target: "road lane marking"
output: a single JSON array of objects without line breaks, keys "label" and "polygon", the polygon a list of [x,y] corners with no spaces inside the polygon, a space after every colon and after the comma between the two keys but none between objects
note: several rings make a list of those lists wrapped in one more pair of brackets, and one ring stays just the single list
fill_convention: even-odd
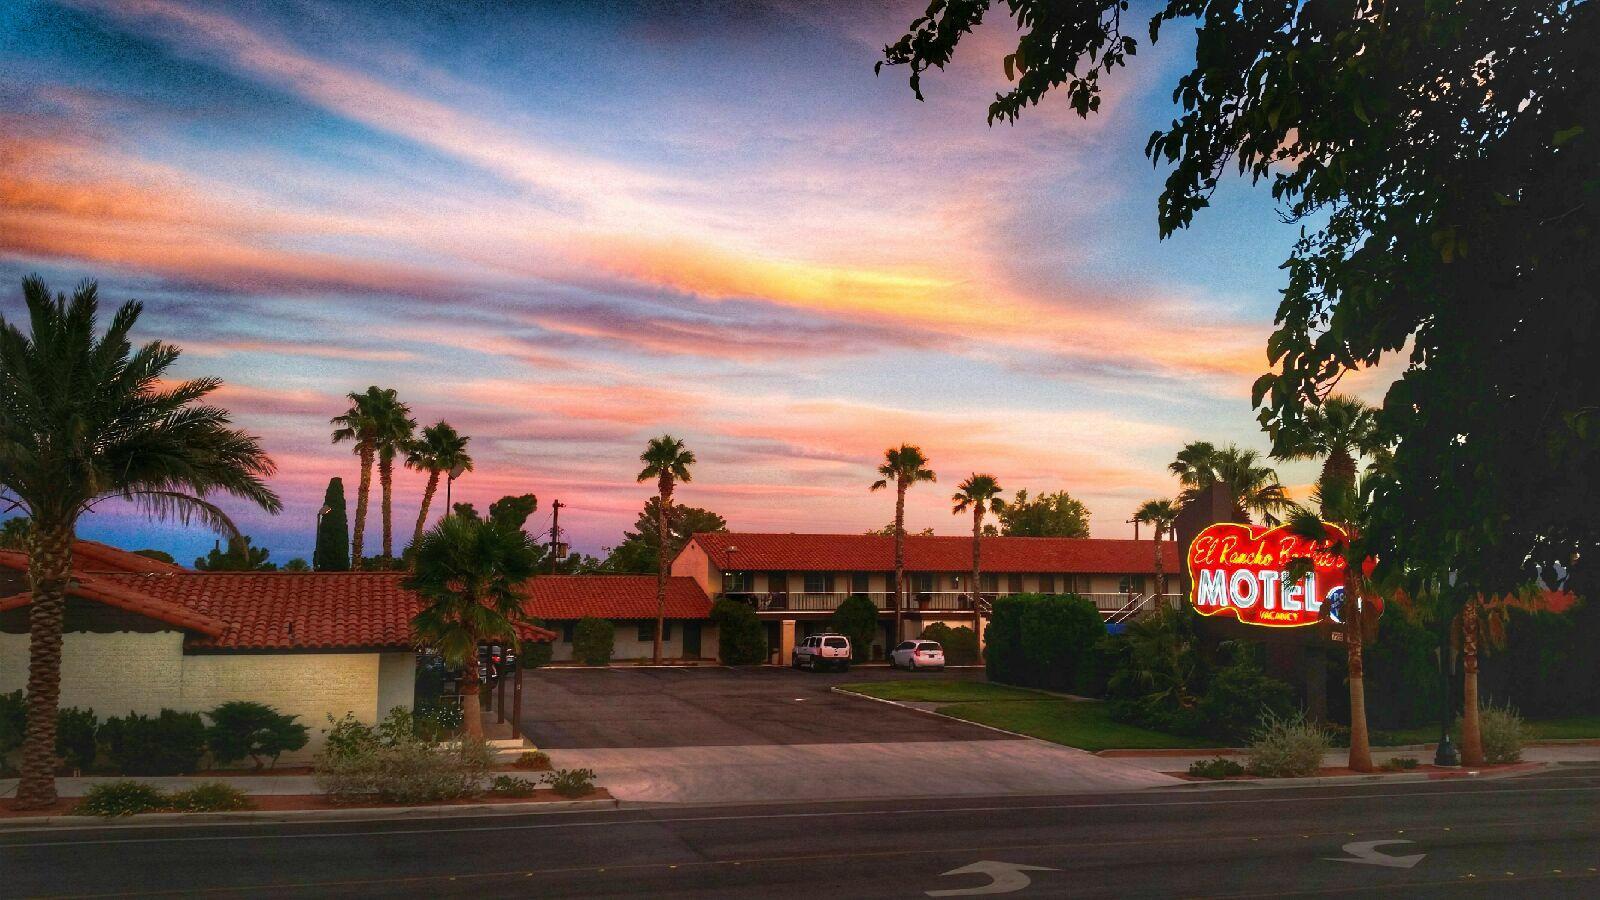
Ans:
[{"label": "road lane marking", "polygon": [[[0,829],[0,850],[12,847],[23,848],[119,844],[318,839],[332,837],[499,832],[735,821],[747,821],[938,814],[1032,812],[1067,810],[1215,806],[1292,803],[1297,804],[1422,797],[1471,798],[1515,794],[1597,793],[1600,787],[1575,788],[1531,788],[1460,792],[1449,790],[1338,795],[1323,797],[1242,797],[1231,800],[1213,800],[943,807],[911,807],[892,810],[862,810],[655,818],[540,823],[354,831],[331,830],[301,833],[173,836],[91,839],[75,841],[4,842],[7,832]],[[301,823],[264,821],[244,823],[211,823],[180,825],[79,826],[61,830],[248,828],[340,825],[336,822]],[[509,813],[495,816],[473,816],[474,820],[520,817],[528,814]],[[381,818],[345,820],[354,823],[404,820]],[[581,815],[590,813],[576,812],[553,815]]]},{"label": "road lane marking", "polygon": [[1382,840],[1362,841],[1347,843],[1341,849],[1350,856],[1338,858],[1325,858],[1323,860],[1359,864],[1374,865],[1397,868],[1412,868],[1427,855],[1422,853],[1402,856],[1389,855],[1378,850],[1378,847],[1401,844],[1411,844],[1415,841],[1400,839]]},{"label": "road lane marking", "polygon": [[1028,871],[1061,871],[1054,868],[989,860],[981,860],[975,863],[942,873],[941,877],[977,874],[987,876],[988,883],[976,887],[932,890],[924,892],[931,897],[964,896],[1012,893],[1025,889],[1032,883]]}]

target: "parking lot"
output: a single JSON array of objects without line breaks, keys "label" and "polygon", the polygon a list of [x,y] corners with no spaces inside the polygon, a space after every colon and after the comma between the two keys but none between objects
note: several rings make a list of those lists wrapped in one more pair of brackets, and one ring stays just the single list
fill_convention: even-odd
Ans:
[{"label": "parking lot", "polygon": [[561,768],[591,768],[614,795],[629,802],[744,802],[1057,793],[1126,789],[1173,783],[1170,778],[1086,753],[860,697],[830,692],[836,684],[890,679],[983,678],[981,669],[916,674],[869,666],[844,673],[810,673],[781,668],[618,668],[602,669],[546,668],[526,674],[523,710],[523,731]]}]

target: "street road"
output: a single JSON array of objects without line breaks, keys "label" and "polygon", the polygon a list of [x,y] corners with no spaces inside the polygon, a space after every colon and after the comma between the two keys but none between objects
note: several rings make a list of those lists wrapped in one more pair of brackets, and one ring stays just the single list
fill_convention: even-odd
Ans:
[{"label": "street road", "polygon": [[1387,892],[1399,896],[1600,896],[1600,766],[1566,768],[1523,778],[1304,788],[1166,789],[1125,794],[740,807],[674,807],[471,819],[149,828],[135,827],[0,833],[0,895],[220,893],[243,896],[568,896],[735,897],[783,893],[810,897],[1041,896],[1237,896]]}]

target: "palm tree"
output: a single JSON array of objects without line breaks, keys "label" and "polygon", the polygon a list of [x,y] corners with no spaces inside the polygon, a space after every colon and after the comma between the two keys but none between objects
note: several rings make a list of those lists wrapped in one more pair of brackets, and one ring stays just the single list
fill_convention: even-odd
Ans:
[{"label": "palm tree", "polygon": [[155,518],[202,522],[229,537],[239,534],[232,520],[208,498],[219,493],[245,499],[275,514],[282,504],[265,482],[276,469],[254,436],[231,427],[227,411],[202,403],[221,383],[208,377],[168,385],[163,379],[181,351],[157,340],[134,350],[128,337],[143,308],[137,301],[124,304],[97,338],[97,284],[82,282],[70,297],[54,296],[37,276],[23,279],[23,292],[30,319],[31,336],[0,316],[0,483],[10,495],[4,499],[31,518],[29,565],[31,592],[27,727],[16,804],[20,808],[45,807],[56,800],[53,772],[64,619],[77,520],[104,499],[120,498]]},{"label": "palm tree", "polygon": [[1249,523],[1252,513],[1259,515],[1268,524],[1277,524],[1276,514],[1288,509],[1291,505],[1274,470],[1263,464],[1260,453],[1232,445],[1219,449],[1207,442],[1193,442],[1179,452],[1168,469],[1178,476],[1182,491],[1179,496],[1180,503],[1188,503],[1215,484],[1224,484],[1233,496],[1238,517]]},{"label": "palm tree", "polygon": [[1148,499],[1136,509],[1133,517],[1136,522],[1151,525],[1155,533],[1154,554],[1154,581],[1158,607],[1165,604],[1164,562],[1162,552],[1162,537],[1173,528],[1180,509],[1171,499]]},{"label": "palm tree", "polygon": [[385,557],[392,556],[391,515],[392,467],[394,456],[410,441],[415,422],[409,418],[409,407],[399,401],[395,390],[370,386],[365,392],[347,394],[352,406],[345,413],[330,420],[337,427],[332,436],[333,442],[354,441],[353,451],[360,457],[361,471],[351,553],[352,568],[360,569],[364,562],[364,538],[374,461],[379,463],[383,497],[383,552]]},{"label": "palm tree", "polygon": [[876,471],[884,477],[870,485],[870,491],[882,490],[893,484],[896,491],[896,501],[894,525],[895,550],[894,635],[890,643],[892,645],[902,639],[904,598],[906,594],[904,563],[904,512],[906,491],[912,485],[921,482],[937,482],[935,473],[927,468],[928,460],[918,446],[903,444],[899,447],[886,449],[883,462]]},{"label": "palm tree", "polygon": [[421,439],[413,443],[407,450],[406,466],[415,470],[429,473],[412,541],[413,548],[420,542],[432,502],[442,475],[473,470],[474,461],[465,449],[470,438],[460,434],[444,420],[423,429]]},{"label": "palm tree", "polygon": [[483,737],[479,695],[477,649],[485,640],[517,645],[517,625],[525,622],[521,589],[535,574],[540,555],[539,547],[524,531],[510,523],[468,515],[447,515],[415,545],[415,570],[402,584],[419,595],[427,604],[412,618],[411,627],[419,644],[436,649],[447,662],[463,669],[462,699],[463,724],[469,736]]},{"label": "palm tree", "polygon": [[1354,485],[1357,475],[1357,457],[1379,450],[1381,444],[1374,411],[1360,400],[1343,395],[1334,395],[1307,411],[1304,429],[1299,433],[1280,442],[1280,449],[1275,455],[1280,459],[1324,459],[1318,485],[1326,497],[1336,495],[1344,485]]},{"label": "palm tree", "polygon": [[662,658],[662,638],[668,567],[670,563],[666,549],[668,545],[668,513],[676,483],[692,481],[690,467],[696,463],[695,454],[687,449],[682,441],[668,434],[650,440],[640,459],[646,465],[636,479],[641,483],[653,478],[657,480],[658,490],[657,522],[658,544],[657,614],[653,648],[653,663],[660,665]]},{"label": "palm tree", "polygon": [[974,613],[974,626],[981,654],[983,645],[982,614],[980,606],[981,593],[980,578],[981,573],[980,556],[983,517],[988,513],[997,512],[1005,507],[1005,500],[999,496],[1002,489],[993,475],[974,473],[958,485],[958,491],[951,497],[954,503],[953,514],[958,514],[970,508],[973,512],[972,553],[972,567],[970,589]]}]

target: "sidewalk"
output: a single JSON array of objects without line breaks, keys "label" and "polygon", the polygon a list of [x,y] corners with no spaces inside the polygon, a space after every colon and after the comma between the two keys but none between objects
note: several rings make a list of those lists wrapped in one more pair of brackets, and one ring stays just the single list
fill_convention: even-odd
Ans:
[{"label": "sidewalk", "polygon": [[[1235,759],[1243,764],[1246,751],[1240,748],[1204,751],[1149,751],[1109,750],[1096,754],[1138,768],[1164,773],[1185,772],[1193,762],[1215,758],[1220,755]],[[1590,743],[1544,742],[1525,745],[1522,754],[1522,762],[1543,765],[1566,763],[1600,763],[1600,744]],[[1431,764],[1434,754],[1434,744],[1373,749],[1373,762],[1379,766],[1392,758],[1411,757],[1424,765]],[[1326,753],[1322,761],[1325,768],[1341,768],[1348,762],[1348,751],[1342,748]]]}]

